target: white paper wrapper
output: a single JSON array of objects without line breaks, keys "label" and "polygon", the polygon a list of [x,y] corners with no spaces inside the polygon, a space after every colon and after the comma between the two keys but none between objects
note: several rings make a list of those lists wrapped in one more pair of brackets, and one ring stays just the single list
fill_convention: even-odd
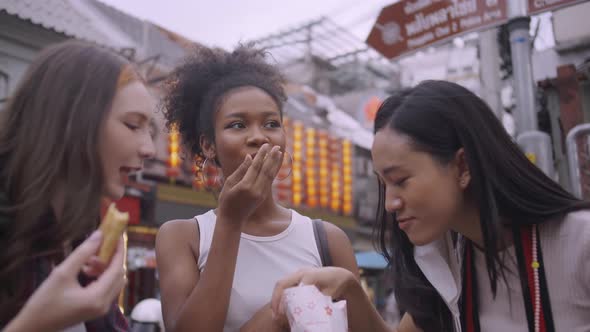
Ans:
[{"label": "white paper wrapper", "polygon": [[323,295],[314,285],[304,285],[285,289],[283,297],[284,306],[291,329],[291,332],[348,332],[348,327],[347,316],[346,301],[333,302],[331,297]]}]

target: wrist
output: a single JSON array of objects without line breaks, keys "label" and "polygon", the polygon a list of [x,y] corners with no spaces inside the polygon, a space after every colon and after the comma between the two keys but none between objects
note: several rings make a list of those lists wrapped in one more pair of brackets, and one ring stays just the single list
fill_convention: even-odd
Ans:
[{"label": "wrist", "polygon": [[35,324],[37,320],[23,317],[23,310],[21,310],[8,324],[2,332],[16,332],[33,331],[40,330],[39,324]]},{"label": "wrist", "polygon": [[354,301],[360,297],[366,295],[360,283],[353,273],[351,271],[347,276],[343,285],[342,293],[341,297],[348,301]]}]

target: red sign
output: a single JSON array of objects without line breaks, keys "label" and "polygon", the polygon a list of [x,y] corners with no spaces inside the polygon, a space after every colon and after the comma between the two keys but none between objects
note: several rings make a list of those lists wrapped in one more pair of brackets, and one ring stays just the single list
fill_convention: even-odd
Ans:
[{"label": "red sign", "polygon": [[366,41],[369,45],[388,58],[394,58],[409,52],[440,42],[444,41],[463,33],[484,29],[488,27],[502,24],[508,20],[506,0],[403,0],[383,8]]},{"label": "red sign", "polygon": [[129,212],[129,225],[135,225],[140,224],[140,199],[136,197],[124,196],[120,200],[116,201],[116,205],[118,210],[122,212]]},{"label": "red sign", "polygon": [[[119,200],[115,202],[117,209],[122,212],[129,212],[129,225],[135,225],[140,224],[140,211],[141,213],[140,204],[140,199],[136,197],[124,196]],[[109,205],[110,205],[112,201],[108,199],[102,199],[101,202],[101,221],[105,214]]]},{"label": "red sign", "polygon": [[553,10],[557,9],[561,7],[572,5],[586,1],[587,0],[528,0],[528,13],[532,15],[533,14],[537,14],[546,11]]}]

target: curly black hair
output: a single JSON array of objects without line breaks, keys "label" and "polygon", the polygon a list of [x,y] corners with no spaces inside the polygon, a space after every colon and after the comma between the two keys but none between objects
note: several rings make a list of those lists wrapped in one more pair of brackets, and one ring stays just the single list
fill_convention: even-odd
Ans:
[{"label": "curly black hair", "polygon": [[287,98],[284,89],[284,81],[283,77],[277,68],[266,61],[266,52],[255,48],[250,44],[238,46],[234,51],[230,52],[220,49],[201,47],[196,48],[183,64],[176,68],[167,80],[167,92],[163,100],[164,112],[167,127],[177,126],[183,143],[188,152],[194,155],[203,157],[203,152],[200,145],[200,137],[204,134],[207,139],[214,141],[214,114],[218,109],[225,95],[228,91],[239,87],[250,86],[258,87],[268,93],[276,102],[282,115],[282,107]]}]

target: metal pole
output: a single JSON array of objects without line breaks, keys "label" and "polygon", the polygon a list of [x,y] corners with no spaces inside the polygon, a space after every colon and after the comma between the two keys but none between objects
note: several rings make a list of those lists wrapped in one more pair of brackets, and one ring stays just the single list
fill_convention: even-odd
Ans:
[{"label": "metal pole", "polygon": [[572,192],[576,197],[581,198],[583,197],[582,179],[578,150],[578,146],[576,140],[580,134],[589,133],[590,131],[590,124],[584,124],[578,125],[572,129],[570,131],[567,135],[566,140],[568,162],[570,177],[570,183]]},{"label": "metal pole", "polygon": [[525,16],[512,17],[508,23],[509,37],[510,39],[514,86],[516,98],[516,123],[517,133],[521,133],[532,130],[537,130],[537,116],[535,106],[535,97],[532,78],[531,49],[531,43],[529,33],[529,28],[530,18]]},{"label": "metal pole", "polygon": [[516,122],[517,143],[530,160],[550,177],[555,179],[554,161],[552,155],[552,148],[550,136],[546,133],[539,131],[535,103],[534,83],[532,74],[531,43],[529,32],[530,19],[527,15],[527,0],[507,0],[510,20],[508,26],[511,50],[511,56],[513,72],[513,81],[516,100],[515,118]]},{"label": "metal pole", "polygon": [[479,43],[480,51],[480,73],[482,88],[482,96],[500,121],[502,120],[503,112],[503,105],[502,105],[500,92],[501,88],[501,81],[499,71],[500,66],[499,51],[497,39],[498,28],[493,28],[480,33],[480,39]]},{"label": "metal pole", "polygon": [[546,174],[555,180],[556,173],[555,172],[554,162],[551,148],[552,144],[550,136],[547,133],[539,131],[527,131],[517,136],[517,143],[529,159],[532,162]]}]

